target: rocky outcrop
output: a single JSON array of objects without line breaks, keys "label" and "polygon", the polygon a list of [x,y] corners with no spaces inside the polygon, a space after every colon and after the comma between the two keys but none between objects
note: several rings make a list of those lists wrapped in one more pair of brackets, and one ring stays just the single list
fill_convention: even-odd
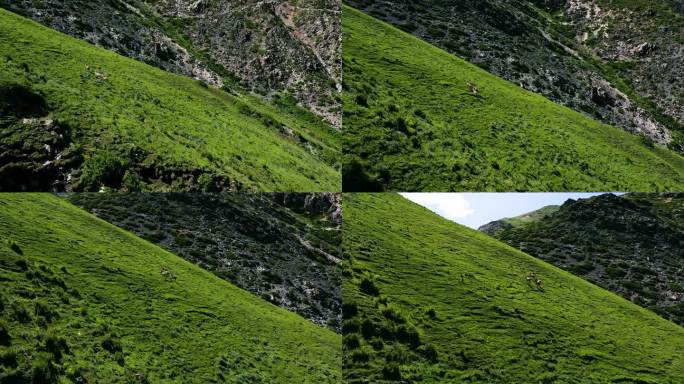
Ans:
[{"label": "rocky outcrop", "polygon": [[70,186],[74,172],[80,167],[83,160],[79,148],[72,143],[71,130],[67,124],[54,121],[48,117],[49,111],[48,106],[43,97],[20,85],[0,85],[0,181],[0,191],[63,191]]},{"label": "rocky outcrop", "polygon": [[329,218],[330,221],[338,226],[341,225],[341,195],[338,193],[273,193],[272,195],[276,203],[284,206],[296,212],[303,213],[312,217],[322,216]]},{"label": "rocky outcrop", "polygon": [[154,1],[132,0],[111,0],[98,2],[45,0],[37,1],[22,0],[16,1],[0,0],[0,6],[29,17],[50,27],[129,57],[154,65],[168,71],[195,78],[217,87],[236,87],[236,81],[241,86],[268,97],[278,92],[290,92],[299,103],[338,128],[342,122],[337,94],[341,89],[341,63],[340,4],[333,0],[318,0],[300,1],[293,5],[289,2],[256,0],[219,2],[200,0],[173,0]]},{"label": "rocky outcrop", "polygon": [[654,1],[647,5],[616,5],[609,2],[593,0],[568,0],[562,12],[575,29],[577,39],[581,41],[606,63],[623,68],[623,76],[628,79],[639,94],[650,99],[669,116],[673,118],[680,124],[684,124],[684,81],[681,75],[684,71],[684,18],[681,11],[681,2]]},{"label": "rocky outcrop", "polygon": [[[570,18],[569,2],[562,0],[507,1],[495,0],[468,0],[462,1],[348,0],[351,5],[434,44],[524,88],[604,122],[647,137],[654,142],[670,145],[681,152],[684,148],[673,142],[673,130],[684,131],[681,120],[677,123],[657,113],[647,101],[634,98],[629,80],[633,78],[627,73],[619,73],[621,84],[616,84],[613,69],[590,53],[582,42],[576,38],[576,28],[569,24]],[[642,80],[640,84],[633,87],[644,96],[658,101],[661,107],[673,112],[677,105],[672,99],[680,96],[682,92],[666,93],[646,92]],[[668,68],[678,68],[680,64],[668,63]],[[644,54],[651,49],[646,45],[640,49]],[[548,12],[562,12],[551,17]],[[668,55],[673,58],[680,56]]]}]

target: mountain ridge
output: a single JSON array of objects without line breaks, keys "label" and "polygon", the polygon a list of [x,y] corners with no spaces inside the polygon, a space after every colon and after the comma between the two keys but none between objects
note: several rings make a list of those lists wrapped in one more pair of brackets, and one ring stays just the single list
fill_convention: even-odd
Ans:
[{"label": "mountain ridge", "polygon": [[484,232],[530,254],[601,286],[678,324],[684,325],[684,283],[681,272],[684,268],[681,249],[684,244],[684,231],[681,214],[684,206],[684,199],[681,194],[628,194],[619,196],[608,194],[586,199],[569,200],[556,211],[533,222],[501,229],[487,225],[479,229]]}]

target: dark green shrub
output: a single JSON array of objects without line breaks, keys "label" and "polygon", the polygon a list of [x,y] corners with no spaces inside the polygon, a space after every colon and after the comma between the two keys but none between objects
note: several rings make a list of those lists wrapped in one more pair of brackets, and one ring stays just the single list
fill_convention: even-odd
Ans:
[{"label": "dark green shrub", "polygon": [[370,359],[370,355],[367,351],[361,350],[357,350],[359,351],[354,351],[351,356],[352,361],[356,363],[368,363]]},{"label": "dark green shrub", "polygon": [[58,360],[62,359],[63,354],[69,354],[70,350],[65,338],[59,336],[52,332],[48,332],[45,338],[45,351],[50,353]]},{"label": "dark green shrub", "polygon": [[52,361],[53,358],[51,354],[47,353],[40,353],[32,360],[31,368],[32,384],[52,384],[57,382],[58,378],[58,372]]},{"label": "dark green shrub", "polygon": [[356,334],[349,334],[344,336],[343,341],[344,346],[348,349],[356,349],[360,347],[360,339],[358,335]]},{"label": "dark green shrub", "polygon": [[353,317],[357,315],[358,313],[358,308],[356,304],[354,303],[343,303],[342,306],[342,315],[344,319],[348,319]]},{"label": "dark green shrub", "polygon": [[396,338],[403,343],[408,344],[412,348],[417,348],[420,344],[420,336],[418,332],[414,327],[401,325],[401,326],[397,327],[396,332]]},{"label": "dark green shrub", "polygon": [[345,320],[342,325],[342,332],[345,334],[358,332],[360,328],[360,324],[358,320],[356,319],[348,319],[350,320]]},{"label": "dark green shrub", "polygon": [[370,340],[369,343],[374,350],[379,351],[384,349],[384,342],[379,338],[374,338]]},{"label": "dark green shrub", "polygon": [[424,357],[431,362],[434,363],[438,362],[438,353],[434,347],[435,346],[433,346],[429,344],[422,347],[420,352],[421,352]]},{"label": "dark green shrub", "polygon": [[391,363],[384,366],[382,371],[383,377],[384,379],[389,380],[398,381],[402,379],[401,371],[399,365],[395,363]]},{"label": "dark green shrub", "polygon": [[343,175],[343,190],[351,192],[383,192],[383,185],[373,176],[368,173],[364,165],[353,158],[351,161],[346,161],[343,165],[342,173]]},{"label": "dark green shrub", "polygon": [[365,96],[361,95],[357,95],[355,99],[356,104],[360,106],[367,107],[368,107],[368,104],[367,99]]},{"label": "dark green shrub", "polygon": [[426,310],[426,314],[430,319],[434,319],[433,320],[437,318],[436,312],[434,308],[429,308]]},{"label": "dark green shrub", "polygon": [[12,319],[21,323],[27,323],[31,321],[31,316],[27,309],[19,302],[14,301],[11,306],[12,312],[11,317]]},{"label": "dark green shrub", "polygon": [[369,339],[376,335],[377,333],[375,325],[372,321],[368,319],[364,319],[361,325],[361,332],[362,334],[365,339]]},{"label": "dark green shrub", "polygon": [[35,302],[34,307],[34,312],[35,316],[42,317],[49,323],[52,322],[54,318],[58,317],[58,313],[51,311],[49,304],[45,303],[45,302],[41,300]]},{"label": "dark green shrub", "polygon": [[118,338],[110,334],[105,337],[101,343],[101,345],[103,348],[111,353],[121,352],[123,349]]},{"label": "dark green shrub", "polygon": [[386,350],[385,357],[386,362],[391,363],[391,362],[404,363],[408,362],[412,359],[409,353],[403,346],[402,348],[400,345],[396,345]]},{"label": "dark green shrub", "polygon": [[29,264],[28,260],[24,259],[19,259],[21,260],[18,260],[14,263],[23,271],[27,271],[28,269]]},{"label": "dark green shrub", "polygon": [[406,321],[405,320],[403,316],[397,309],[389,307],[382,309],[382,314],[383,314],[385,318],[396,323],[403,323]]},{"label": "dark green shrub", "polygon": [[9,330],[7,326],[4,322],[0,322],[0,345],[4,346],[8,346],[11,345],[11,337],[9,333]]},{"label": "dark green shrub", "polygon": [[119,188],[122,184],[123,177],[128,167],[128,161],[111,152],[104,151],[98,153],[84,162],[83,167],[83,172],[79,183],[81,189],[89,191],[95,191],[99,190],[100,186],[104,186],[114,188]]},{"label": "dark green shrub", "polygon": [[257,373],[245,373],[238,375],[234,380],[235,383],[246,384],[259,384],[263,382],[263,378]]},{"label": "dark green shrub", "polygon": [[8,348],[1,352],[0,353],[0,365],[4,365],[6,367],[11,367],[13,368],[18,366],[17,356],[17,352],[13,349],[12,348]]},{"label": "dark green shrub", "polygon": [[366,277],[364,277],[361,282],[360,285],[360,290],[364,293],[372,296],[376,296],[379,294],[379,290],[375,285],[375,284],[370,278]]},{"label": "dark green shrub", "polygon": [[10,249],[19,255],[23,255],[23,252],[20,247],[16,242],[12,241],[10,241],[9,245]]}]

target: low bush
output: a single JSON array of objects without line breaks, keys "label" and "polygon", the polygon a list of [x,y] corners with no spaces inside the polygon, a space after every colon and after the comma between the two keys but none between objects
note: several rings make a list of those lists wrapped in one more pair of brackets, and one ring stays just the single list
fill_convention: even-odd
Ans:
[{"label": "low bush", "polygon": [[426,311],[426,315],[431,319],[433,320],[437,318],[436,312],[434,308],[428,308]]},{"label": "low bush", "polygon": [[345,334],[358,332],[360,329],[360,322],[356,319],[348,319],[350,320],[345,320],[342,325],[342,332]]},{"label": "low bush", "polygon": [[433,363],[439,362],[438,361],[438,353],[436,349],[431,345],[429,344],[422,347],[421,348],[421,354],[428,360]]},{"label": "low bush", "polygon": [[53,356],[48,353],[40,353],[32,359],[31,368],[31,384],[52,384],[57,382],[58,378],[58,371],[53,363]]},{"label": "low bush", "polygon": [[70,353],[70,349],[65,338],[58,335],[51,331],[48,331],[45,338],[45,345],[44,347],[45,351],[51,353],[57,360],[61,360],[62,356]]},{"label": "low bush", "polygon": [[420,340],[420,336],[418,332],[414,327],[410,326],[406,326],[403,325],[396,328],[396,339],[408,345],[412,348],[417,348],[421,344]]},{"label": "low bush", "polygon": [[0,353],[0,365],[13,368],[18,366],[17,355],[17,351],[12,348],[8,348],[1,352]]},{"label": "low bush", "polygon": [[9,241],[9,248],[13,251],[19,255],[23,255],[23,252],[19,245],[15,242],[13,241]]},{"label": "low bush", "polygon": [[34,312],[35,316],[44,318],[47,323],[52,322],[54,318],[58,317],[57,313],[52,311],[47,303],[41,300],[35,302],[34,307]]},{"label": "low bush", "polygon": [[348,349],[356,349],[360,347],[360,339],[358,335],[356,334],[348,334],[344,336],[343,341],[344,346]]},{"label": "low bush", "polygon": [[382,313],[385,318],[396,323],[405,323],[405,320],[403,316],[399,310],[391,307],[387,307],[382,310]]},{"label": "low bush", "polygon": [[348,319],[353,317],[357,315],[358,311],[358,306],[354,303],[343,303],[342,306],[342,315],[344,319]]},{"label": "low bush", "polygon": [[0,345],[3,346],[7,346],[11,345],[11,337],[9,333],[9,330],[7,326],[4,322],[0,322]]},{"label": "low bush", "polygon": [[102,348],[103,348],[111,353],[121,352],[123,349],[118,338],[116,336],[109,334],[102,340],[101,344]]},{"label": "low bush", "polygon": [[28,260],[24,259],[19,259],[21,260],[18,260],[14,263],[23,271],[27,271],[29,266],[29,264]]},{"label": "low bush", "polygon": [[32,318],[28,310],[20,303],[20,302],[16,301],[11,304],[12,313],[11,316],[12,319],[21,323],[26,323],[30,322]]},{"label": "low bush", "polygon": [[379,295],[379,290],[376,286],[374,282],[368,277],[364,277],[361,282],[360,285],[361,292],[372,296],[376,296]]},{"label": "low bush", "polygon": [[391,363],[391,362],[402,363],[406,363],[411,360],[411,356],[409,352],[403,347],[399,345],[395,345],[386,350],[385,357],[386,362]]},{"label": "low bush", "polygon": [[383,377],[384,379],[398,381],[402,379],[401,371],[399,365],[395,363],[390,363],[385,366],[384,366],[382,371]]},{"label": "low bush", "polygon": [[369,339],[377,335],[377,330],[375,324],[369,319],[364,319],[362,323],[361,324],[361,332],[362,334],[365,339]]},{"label": "low bush", "polygon": [[379,351],[384,349],[384,343],[382,339],[378,338],[374,338],[370,340],[369,343],[374,350]]},{"label": "low bush", "polygon": [[361,350],[357,350],[352,353],[351,357],[352,361],[353,361],[357,363],[368,363],[370,359],[370,355],[367,351]]}]

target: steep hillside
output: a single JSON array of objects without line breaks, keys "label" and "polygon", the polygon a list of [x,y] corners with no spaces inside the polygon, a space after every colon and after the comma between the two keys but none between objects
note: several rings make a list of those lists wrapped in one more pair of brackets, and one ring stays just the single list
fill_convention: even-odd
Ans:
[{"label": "steep hillside", "polygon": [[339,142],[335,130],[305,110],[297,107],[291,98],[280,95],[267,104],[257,97],[210,88],[200,82],[182,76],[174,75],[77,40],[0,9],[0,157],[0,190],[98,190],[103,187],[124,190],[189,190],[334,191],[340,188],[338,165]]},{"label": "steep hillside", "polygon": [[684,17],[673,8],[670,1],[550,0],[467,0],[463,1],[349,0],[350,4],[521,86],[608,124],[639,134],[684,153],[683,85],[681,81],[684,34]]},{"label": "steep hillside", "polygon": [[[332,217],[340,195],[328,194],[293,194],[286,197],[281,194],[116,194],[93,194],[68,194],[69,201],[108,221],[158,245],[275,304],[296,312],[320,325],[339,330],[341,322],[341,282],[338,264],[341,257],[340,217]],[[299,200],[308,200],[309,205],[299,204]]]},{"label": "steep hillside", "polygon": [[294,314],[279,308],[131,234],[86,213],[62,199],[48,194],[5,194],[0,196],[0,280],[0,383],[54,383],[58,382],[97,383],[160,383],[164,382],[223,383],[299,382],[316,383],[337,383],[340,379],[340,337],[333,332],[317,326]]},{"label": "steep hillside", "polygon": [[448,53],[351,8],[345,7],[343,17],[345,74],[344,79],[343,182],[345,191],[382,189],[406,191],[499,190],[551,191],[568,190],[617,190],[652,191],[676,189],[684,183],[684,159],[673,152],[614,127],[602,124],[492,75]]},{"label": "steep hillside", "polygon": [[556,205],[550,205],[537,210],[514,217],[497,220],[484,225],[478,229],[492,236],[502,231],[507,230],[539,221],[543,218],[556,212],[560,207]]},{"label": "steep hillside", "polygon": [[25,15],[52,28],[124,55],[156,66],[175,73],[196,78],[218,87],[234,88],[236,80],[243,86],[267,96],[279,91],[287,91],[300,103],[338,127],[340,120],[340,112],[337,86],[341,81],[339,2],[332,0],[274,1],[142,0],[70,1],[48,0],[0,0],[0,7]]},{"label": "steep hillside", "polygon": [[[385,194],[351,194],[344,196],[344,228],[343,247],[345,259],[343,290],[344,376],[348,383],[416,382],[431,383],[459,382],[484,383],[680,383],[684,370],[684,329],[609,292],[478,232],[453,223],[397,195]],[[528,280],[532,272],[540,284]]]},{"label": "steep hillside", "polygon": [[602,63],[615,70],[615,74],[625,80],[625,86],[634,89],[638,95],[646,98],[666,115],[678,122],[677,143],[679,150],[684,152],[684,133],[682,129],[684,122],[684,32],[684,3],[680,0],[591,0],[569,0],[564,2],[559,14],[575,28],[576,39],[580,41],[599,57]]},{"label": "steep hillside", "polygon": [[659,314],[679,324],[684,326],[684,194],[631,194],[619,197],[611,194],[605,194],[594,198],[568,201],[555,212],[527,225],[516,226],[492,232],[491,227],[479,229],[521,250],[593,282]]}]

